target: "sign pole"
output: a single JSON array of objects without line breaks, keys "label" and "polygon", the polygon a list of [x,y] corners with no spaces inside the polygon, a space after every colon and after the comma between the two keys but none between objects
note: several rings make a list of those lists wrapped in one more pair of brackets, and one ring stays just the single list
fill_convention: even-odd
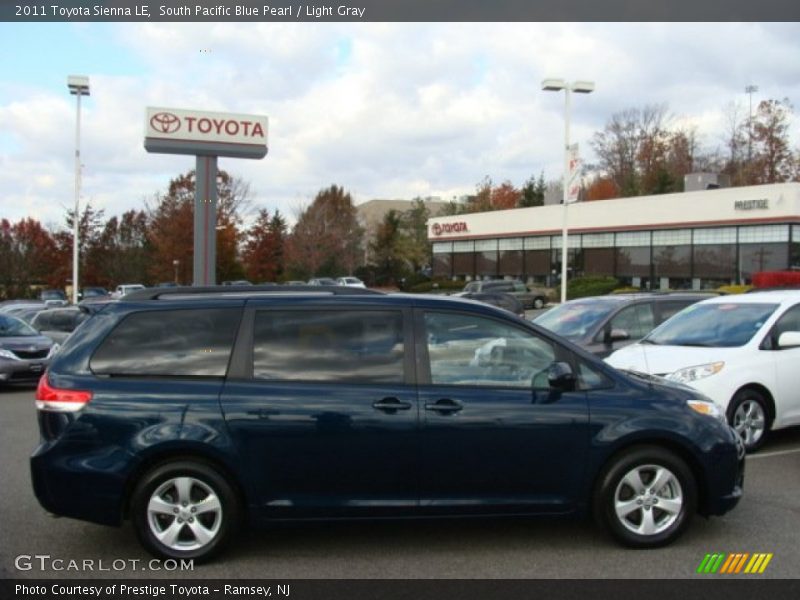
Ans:
[{"label": "sign pole", "polygon": [[217,156],[196,156],[196,177],[194,211],[194,243],[193,286],[211,286],[216,285],[216,217],[217,195]]}]

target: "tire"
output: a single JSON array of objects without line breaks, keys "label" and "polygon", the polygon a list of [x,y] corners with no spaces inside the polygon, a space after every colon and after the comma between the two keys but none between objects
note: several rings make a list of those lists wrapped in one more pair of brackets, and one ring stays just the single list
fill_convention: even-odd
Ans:
[{"label": "tire", "polygon": [[728,407],[727,414],[728,423],[738,432],[744,443],[747,453],[756,451],[763,445],[771,426],[770,414],[768,401],[762,392],[752,388],[747,388],[738,391],[733,397]]},{"label": "tire", "polygon": [[[684,461],[671,452],[658,447],[642,446],[629,449],[617,457],[604,469],[595,492],[594,505],[595,518],[617,541],[629,547],[644,548],[660,547],[671,543],[681,535],[691,521],[697,506],[697,484],[691,471]],[[655,478],[660,478],[660,482],[652,487]]]},{"label": "tire", "polygon": [[181,460],[160,465],[145,474],[136,485],[131,502],[131,517],[139,541],[150,553],[160,558],[187,559],[203,562],[221,550],[234,534],[240,518],[240,508],[237,496],[230,484],[217,470],[202,462],[191,460]]},{"label": "tire", "polygon": [[541,297],[536,297],[533,302],[533,309],[539,310],[540,309],[544,307],[545,303],[544,299]]}]

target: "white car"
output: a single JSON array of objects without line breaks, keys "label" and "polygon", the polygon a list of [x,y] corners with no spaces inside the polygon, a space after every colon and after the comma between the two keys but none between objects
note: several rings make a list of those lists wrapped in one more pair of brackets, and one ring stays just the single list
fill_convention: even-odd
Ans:
[{"label": "white car", "polygon": [[113,297],[117,299],[121,298],[127,294],[136,290],[145,289],[145,286],[141,284],[123,284],[117,286],[115,290],[111,295]]},{"label": "white car", "polygon": [[349,276],[337,278],[336,283],[341,286],[353,287],[366,288],[364,282],[359,279],[355,277]]},{"label": "white car", "polygon": [[729,422],[741,436],[748,450],[755,450],[761,445],[769,431],[800,424],[800,291],[770,291],[712,298],[687,307],[657,328],[639,342],[618,350],[605,360],[616,368],[647,373],[691,386],[712,399],[725,413]]}]

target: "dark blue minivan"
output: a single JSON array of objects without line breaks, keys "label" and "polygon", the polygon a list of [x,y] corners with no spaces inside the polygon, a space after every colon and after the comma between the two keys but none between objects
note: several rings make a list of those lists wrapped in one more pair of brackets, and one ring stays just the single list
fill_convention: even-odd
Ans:
[{"label": "dark blue minivan", "polygon": [[644,548],[669,543],[685,529],[694,513],[717,516],[735,507],[742,493],[745,450],[715,404],[694,391],[651,377],[617,371],[571,343],[506,311],[471,301],[437,297],[382,294],[354,287],[165,288],[137,291],[95,313],[71,335],[41,380],[36,397],[42,441],[31,458],[33,485],[41,505],[50,513],[111,525],[130,519],[144,547],[160,557],[205,559],[221,549],[243,522],[267,520],[590,514],[623,544]]}]

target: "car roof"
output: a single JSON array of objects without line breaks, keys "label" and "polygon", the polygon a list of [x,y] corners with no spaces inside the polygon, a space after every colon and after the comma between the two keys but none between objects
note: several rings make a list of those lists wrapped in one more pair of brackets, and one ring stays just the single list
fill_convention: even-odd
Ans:
[{"label": "car roof", "polygon": [[711,298],[704,301],[703,303],[717,303],[756,304],[760,303],[777,304],[792,304],[800,302],[800,290],[773,290],[775,291],[753,292],[745,294],[729,295]]}]

